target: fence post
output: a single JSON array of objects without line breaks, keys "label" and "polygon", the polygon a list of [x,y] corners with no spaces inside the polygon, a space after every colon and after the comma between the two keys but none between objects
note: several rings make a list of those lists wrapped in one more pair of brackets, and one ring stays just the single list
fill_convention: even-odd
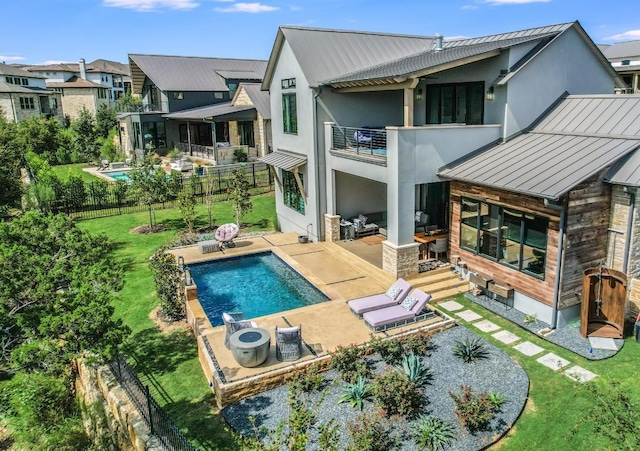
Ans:
[{"label": "fence post", "polygon": [[151,397],[148,384],[144,386],[145,390],[145,394],[147,403],[148,414],[149,420],[150,434],[154,434],[153,418],[152,414],[151,401]]},{"label": "fence post", "polygon": [[253,163],[252,166],[252,174],[253,182],[253,186],[255,189],[257,185],[256,184],[255,167],[255,163]]}]

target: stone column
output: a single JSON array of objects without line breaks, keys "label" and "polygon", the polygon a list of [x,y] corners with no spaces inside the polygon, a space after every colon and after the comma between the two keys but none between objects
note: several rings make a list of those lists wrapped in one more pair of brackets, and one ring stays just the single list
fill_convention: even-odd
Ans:
[{"label": "stone column", "polygon": [[383,241],[382,251],[383,253],[383,270],[393,275],[397,278],[406,276],[418,273],[418,265],[419,243],[414,243],[397,246],[389,241]]},{"label": "stone column", "polygon": [[324,214],[325,224],[325,237],[326,241],[333,242],[340,241],[340,225],[341,215],[336,215]]}]

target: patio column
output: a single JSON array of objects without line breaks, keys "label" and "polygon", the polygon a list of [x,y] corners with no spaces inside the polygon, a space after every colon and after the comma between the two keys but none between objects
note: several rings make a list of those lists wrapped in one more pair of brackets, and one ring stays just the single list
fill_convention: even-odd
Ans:
[{"label": "patio column", "polygon": [[190,123],[190,122],[191,121],[187,120],[187,135],[188,141],[189,155],[193,157],[193,153],[191,145]]},{"label": "patio column", "polygon": [[338,215],[324,214],[325,224],[325,237],[326,241],[333,242],[340,241],[340,221],[341,217]]},{"label": "patio column", "polygon": [[412,127],[414,124],[414,88],[404,88],[403,93],[404,91],[404,102],[403,100],[404,108],[404,127]]}]

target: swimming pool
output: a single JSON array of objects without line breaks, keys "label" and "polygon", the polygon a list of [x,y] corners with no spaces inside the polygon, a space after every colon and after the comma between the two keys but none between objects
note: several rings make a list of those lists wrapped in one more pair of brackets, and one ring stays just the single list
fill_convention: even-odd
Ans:
[{"label": "swimming pool", "polygon": [[130,181],[128,174],[129,171],[114,171],[112,172],[103,172],[103,174],[115,180],[122,180],[126,182]]},{"label": "swimming pool", "polygon": [[244,312],[245,320],[327,301],[329,298],[325,295],[272,252],[264,252],[256,254],[203,263],[189,265],[192,277],[197,286],[198,299],[211,324],[215,326],[223,324],[221,316],[222,312]]}]

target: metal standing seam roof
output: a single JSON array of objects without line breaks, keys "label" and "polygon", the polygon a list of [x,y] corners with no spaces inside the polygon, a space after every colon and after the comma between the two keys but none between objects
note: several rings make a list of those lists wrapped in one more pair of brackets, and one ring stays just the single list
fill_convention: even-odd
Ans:
[{"label": "metal standing seam roof", "polygon": [[226,102],[213,105],[205,106],[162,115],[162,117],[173,119],[189,119],[202,120],[208,118],[212,118],[244,111],[255,109],[255,106],[251,105],[232,105],[230,102]]},{"label": "metal standing seam roof", "polygon": [[290,171],[307,163],[307,157],[304,155],[281,150],[277,150],[271,153],[270,153],[265,156],[258,159],[258,161],[261,161],[269,165],[289,171]]},{"label": "metal standing seam roof", "polygon": [[[247,78],[251,80],[262,80],[268,61],[258,60],[234,59],[155,55],[129,54],[129,58],[132,78],[134,84],[140,84],[145,80],[135,76],[136,69],[142,71],[161,91],[228,91],[224,78],[217,72],[233,72],[237,75],[243,75],[237,79]],[[141,86],[136,86],[134,90],[139,90]]]},{"label": "metal standing seam roof", "polygon": [[609,59],[631,57],[636,57],[640,56],[640,40],[635,40],[631,41],[614,43],[602,51],[605,57]]},{"label": "metal standing seam roof", "polygon": [[260,83],[241,83],[240,86],[242,86],[245,91],[253,104],[263,119],[271,119],[271,114],[270,95],[268,91],[262,91]]},{"label": "metal standing seam roof", "polygon": [[[601,95],[597,96],[569,96],[539,122],[534,129],[507,142],[449,164],[437,173],[443,178],[462,181],[557,200],[575,186],[611,165],[640,147],[640,95]],[[620,174],[631,172],[630,167],[620,169]]]},{"label": "metal standing seam roof", "polygon": [[605,181],[614,184],[628,186],[640,187],[640,150],[636,150],[618,162],[605,176]]}]

